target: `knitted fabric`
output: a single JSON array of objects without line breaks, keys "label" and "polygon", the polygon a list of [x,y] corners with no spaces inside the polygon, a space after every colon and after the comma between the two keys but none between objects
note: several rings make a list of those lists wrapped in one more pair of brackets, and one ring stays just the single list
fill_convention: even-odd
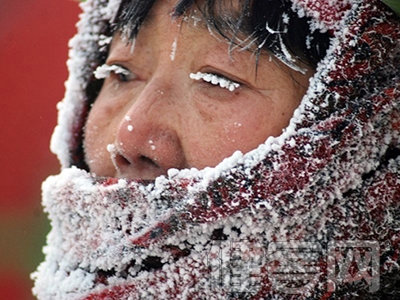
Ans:
[{"label": "knitted fabric", "polygon": [[293,9],[314,19],[310,27],[332,31],[332,43],[325,58],[320,62],[307,92],[289,125],[278,138],[271,137],[256,149],[246,154],[238,152],[215,167],[202,170],[173,170],[151,182],[145,181],[95,177],[86,171],[71,165],[81,141],[81,130],[88,110],[84,90],[98,62],[98,53],[109,39],[102,34],[118,8],[119,1],[88,0],[82,4],[84,12],[78,27],[78,34],[71,42],[70,76],[64,101],[60,104],[59,123],[52,140],[52,148],[59,156],[63,169],[59,175],[49,177],[43,185],[43,203],[52,225],[44,251],[47,257],[33,275],[35,282],[34,293],[41,299],[363,299],[379,295],[395,299],[400,296],[399,279],[400,210],[400,23],[398,18],[379,1],[333,0],[327,1],[293,0]]}]

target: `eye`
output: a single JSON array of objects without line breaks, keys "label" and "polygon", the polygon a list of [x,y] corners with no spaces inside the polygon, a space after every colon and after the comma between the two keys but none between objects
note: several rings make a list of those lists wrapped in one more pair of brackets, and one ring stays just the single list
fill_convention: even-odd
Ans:
[{"label": "eye", "polygon": [[223,76],[210,73],[205,73],[199,72],[195,74],[193,72],[189,75],[191,79],[198,80],[202,80],[218,86],[218,84],[221,88],[225,88],[230,91],[234,91],[235,89],[240,87],[240,84],[227,78]]},{"label": "eye", "polygon": [[105,64],[103,65],[98,67],[94,72],[94,74],[97,79],[102,79],[107,78],[110,76],[110,72],[111,73],[115,74],[120,82],[128,82],[136,78],[136,77],[132,72],[125,68],[119,65],[115,64],[111,65]]}]

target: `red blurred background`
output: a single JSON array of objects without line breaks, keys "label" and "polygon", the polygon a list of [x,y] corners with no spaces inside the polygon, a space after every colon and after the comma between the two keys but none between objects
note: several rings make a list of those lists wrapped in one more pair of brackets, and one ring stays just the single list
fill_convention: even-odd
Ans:
[{"label": "red blurred background", "polygon": [[56,122],[56,103],[62,99],[64,94],[64,83],[68,76],[66,62],[68,51],[68,41],[76,31],[75,24],[78,19],[79,8],[77,1],[69,0],[54,1],[44,0],[0,0],[0,99],[1,103],[0,114],[0,162],[1,166],[0,181],[0,298],[9,300],[34,299],[31,293],[32,283],[29,276],[43,259],[42,250],[49,227],[46,215],[42,211],[40,201],[41,183],[48,175],[59,173],[58,161],[49,150],[49,141]]}]

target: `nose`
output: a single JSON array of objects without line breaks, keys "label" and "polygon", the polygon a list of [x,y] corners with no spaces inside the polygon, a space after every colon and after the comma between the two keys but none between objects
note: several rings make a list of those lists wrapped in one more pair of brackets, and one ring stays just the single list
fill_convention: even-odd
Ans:
[{"label": "nose", "polygon": [[113,159],[117,172],[117,177],[135,179],[153,179],[158,176],[167,174],[167,170],[171,168],[176,168],[181,169],[185,167],[185,158],[179,136],[179,128],[178,123],[180,111],[176,109],[176,100],[174,97],[172,88],[164,86],[160,80],[155,79],[148,83],[138,95],[132,95],[133,100],[128,100],[128,107],[127,112],[119,124],[116,136]]}]

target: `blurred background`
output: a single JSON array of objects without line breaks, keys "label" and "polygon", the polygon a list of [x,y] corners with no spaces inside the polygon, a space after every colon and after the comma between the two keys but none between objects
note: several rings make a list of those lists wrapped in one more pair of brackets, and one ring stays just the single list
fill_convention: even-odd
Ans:
[{"label": "blurred background", "polygon": [[64,94],[64,83],[68,76],[66,64],[68,53],[68,41],[76,31],[76,24],[80,10],[76,0],[0,0],[0,211],[0,299],[13,300],[35,299],[31,294],[32,282],[29,276],[43,259],[42,250],[49,227],[46,215],[42,212],[41,201],[41,183],[48,175],[59,173],[58,159],[49,151],[49,141],[56,122],[56,103],[62,99]]}]

